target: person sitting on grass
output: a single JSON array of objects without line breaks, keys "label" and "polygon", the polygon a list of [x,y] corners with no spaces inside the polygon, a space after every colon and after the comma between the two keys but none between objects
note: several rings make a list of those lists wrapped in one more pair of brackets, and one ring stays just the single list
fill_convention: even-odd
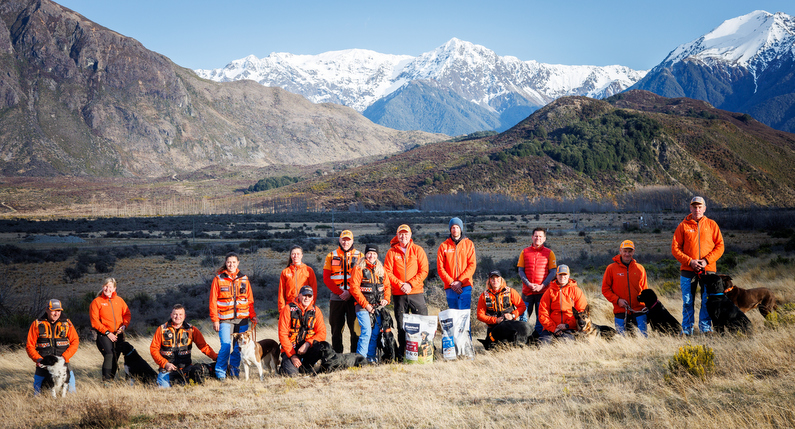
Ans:
[{"label": "person sitting on grass", "polygon": [[199,329],[185,322],[186,312],[184,306],[176,303],[172,309],[169,321],[158,328],[153,337],[150,347],[150,354],[160,368],[157,378],[157,384],[164,389],[172,386],[172,375],[177,374],[185,377],[187,369],[192,365],[191,352],[194,342],[204,354],[215,361],[218,355],[206,342]]}]

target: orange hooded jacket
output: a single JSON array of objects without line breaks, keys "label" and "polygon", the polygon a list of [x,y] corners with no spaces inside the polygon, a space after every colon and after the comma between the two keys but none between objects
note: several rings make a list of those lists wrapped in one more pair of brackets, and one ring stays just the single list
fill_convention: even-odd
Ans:
[{"label": "orange hooded jacket", "polygon": [[716,272],[716,262],[724,252],[724,243],[722,235],[717,223],[705,216],[697,223],[690,214],[677,227],[673,236],[671,248],[672,254],[681,264],[680,270],[693,271],[689,264],[692,259],[706,259],[708,264],[704,271],[711,272]]},{"label": "orange hooded jacket", "polygon": [[120,297],[114,291],[110,298],[101,293],[90,303],[89,313],[91,325],[93,329],[102,334],[109,332],[115,334],[122,326],[127,327],[131,320],[131,314],[129,309],[124,300]]},{"label": "orange hooded jacket", "polygon": [[[296,354],[295,345],[290,338],[294,334],[292,325],[291,308],[289,304],[281,308],[278,325],[278,336],[281,347],[281,351],[289,358]],[[314,323],[310,330],[312,334],[307,334],[305,341],[311,344],[317,341],[326,341],[326,329],[325,324],[321,310],[312,303],[309,307],[305,307],[301,304],[299,295],[294,301],[302,315],[309,309],[314,307],[315,313]]]},{"label": "orange hooded jacket", "polygon": [[572,307],[580,311],[584,311],[587,304],[584,294],[577,284],[575,280],[570,279],[566,286],[561,287],[556,279],[550,283],[549,287],[542,297],[539,306],[539,320],[545,330],[554,333],[558,325],[563,324],[567,324],[570,330],[577,330],[578,326],[573,314]]},{"label": "orange hooded jacket", "polygon": [[629,303],[631,309],[635,311],[641,311],[645,306],[636,299],[642,290],[647,289],[647,277],[644,267],[633,259],[629,265],[624,265],[621,261],[621,255],[616,255],[613,259],[614,263],[610,264],[603,275],[602,292],[605,298],[613,304],[613,310],[614,314],[624,313],[626,310],[618,305],[618,300],[623,299]]},{"label": "orange hooded jacket", "polygon": [[437,271],[439,276],[443,283],[445,289],[449,288],[451,283],[456,280],[461,282],[463,287],[472,286],[472,278],[476,270],[476,256],[473,242],[466,237],[462,237],[457,244],[450,237],[440,245],[437,252]]},{"label": "orange hooded jacket", "polygon": [[424,293],[424,281],[427,277],[429,272],[429,266],[427,256],[423,248],[416,244],[411,239],[408,244],[405,255],[402,250],[397,235],[390,242],[391,248],[387,251],[383,265],[385,270],[385,286],[391,288],[392,296],[399,295],[407,295],[400,288],[403,282],[407,282],[412,286],[409,294],[420,294]]},{"label": "orange hooded jacket", "polygon": [[297,297],[301,287],[305,285],[311,285],[313,292],[313,305],[317,294],[317,285],[316,276],[314,270],[307,265],[302,263],[299,267],[292,264],[281,272],[279,284],[277,310],[280,311]]}]

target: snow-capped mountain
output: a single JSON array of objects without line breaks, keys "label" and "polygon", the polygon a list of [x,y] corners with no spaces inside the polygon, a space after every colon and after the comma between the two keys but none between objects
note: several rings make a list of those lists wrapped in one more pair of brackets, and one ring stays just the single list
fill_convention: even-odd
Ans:
[{"label": "snow-capped mountain", "polygon": [[[251,56],[232,62],[222,69],[196,71],[199,76],[216,81],[251,79],[267,86],[277,86],[301,95],[316,103],[331,102],[350,106],[383,125],[399,123],[400,129],[420,129],[426,131],[459,134],[482,130],[483,120],[472,116],[493,116],[499,118],[495,128],[503,131],[524,118],[508,113],[520,106],[528,114],[555,99],[567,95],[583,95],[598,98],[609,96],[628,88],[647,73],[620,66],[605,67],[553,65],[521,60],[512,56],[501,57],[485,47],[454,38],[438,48],[417,57],[384,54],[360,49],[328,52],[317,55],[295,55],[276,52],[261,60]],[[379,110],[379,115],[368,115],[368,108],[381,101],[380,106],[398,100],[404,105],[425,106],[416,113],[422,117],[413,122],[405,108]],[[434,97],[417,100],[416,96],[425,91],[407,91],[408,84],[416,81],[433,82]],[[390,120],[388,112],[399,112],[403,117],[398,121]],[[434,111],[437,104],[448,106],[442,111]],[[473,120],[450,120],[451,117],[468,117]],[[438,120],[429,120],[428,115],[438,115]],[[461,106],[462,100],[475,106]],[[426,104],[431,98],[435,100],[430,106]]]},{"label": "snow-capped mountain", "polygon": [[795,133],[795,18],[781,12],[773,14],[759,10],[727,21],[698,39],[679,46],[632,88],[648,90],[667,97],[688,97],[708,101],[716,107],[726,110],[748,113],[758,120],[774,128]]}]

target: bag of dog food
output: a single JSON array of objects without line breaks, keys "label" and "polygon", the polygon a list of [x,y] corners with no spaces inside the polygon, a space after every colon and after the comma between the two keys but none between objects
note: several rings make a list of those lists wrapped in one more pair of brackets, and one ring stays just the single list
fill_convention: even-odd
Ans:
[{"label": "bag of dog food", "polygon": [[439,318],[442,335],[442,351],[443,357],[447,360],[455,360],[459,357],[463,357],[474,358],[474,351],[470,334],[470,310],[466,310],[449,309],[439,312]]},{"label": "bag of dog food", "polygon": [[437,326],[437,317],[412,314],[403,314],[403,329],[405,330],[406,342],[405,359],[406,363],[433,363],[434,346],[433,343]]}]

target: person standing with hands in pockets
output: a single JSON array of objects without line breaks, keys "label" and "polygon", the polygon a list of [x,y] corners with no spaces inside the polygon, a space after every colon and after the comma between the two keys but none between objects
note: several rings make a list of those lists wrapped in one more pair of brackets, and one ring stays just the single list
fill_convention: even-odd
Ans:
[{"label": "person standing with hands in pockets", "polygon": [[476,257],[474,245],[471,240],[465,237],[463,223],[460,218],[455,217],[450,220],[448,227],[450,232],[450,237],[440,245],[437,252],[437,272],[443,283],[449,309],[467,310],[471,309],[472,279],[476,269]]}]

